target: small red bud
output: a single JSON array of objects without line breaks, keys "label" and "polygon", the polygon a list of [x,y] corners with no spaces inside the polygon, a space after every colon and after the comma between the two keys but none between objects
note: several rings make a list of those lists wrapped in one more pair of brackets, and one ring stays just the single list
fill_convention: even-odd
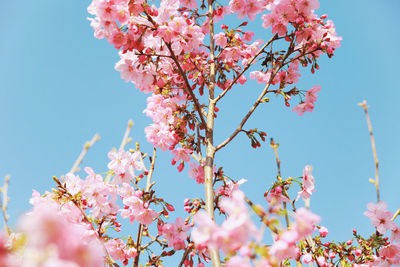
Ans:
[{"label": "small red bud", "polygon": [[173,211],[175,211],[175,209],[173,205],[166,203],[166,206],[168,210],[172,212]]},{"label": "small red bud", "polygon": [[179,172],[183,172],[182,171],[184,168],[184,161],[182,161],[178,166],[177,168]]}]

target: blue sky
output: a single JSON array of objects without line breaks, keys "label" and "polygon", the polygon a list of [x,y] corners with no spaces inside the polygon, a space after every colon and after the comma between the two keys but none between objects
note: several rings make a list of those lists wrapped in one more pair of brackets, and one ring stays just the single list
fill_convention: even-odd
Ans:
[{"label": "blue sky", "polygon": [[[120,144],[128,119],[132,118],[136,122],[131,135],[150,153],[151,147],[145,140],[144,129],[151,121],[143,113],[146,96],[120,78],[118,73],[113,69],[118,57],[116,50],[105,41],[95,39],[86,17],[89,0],[73,1],[49,0],[26,1],[20,0],[2,0],[0,4],[0,177],[11,174],[10,194],[11,198],[10,207],[11,222],[30,207],[28,202],[33,188],[43,193],[54,185],[51,178],[68,172],[81,150],[83,143],[97,132],[103,137],[89,152],[82,165],[93,167],[96,172],[106,171],[107,153],[111,148]],[[258,127],[279,142],[283,176],[300,176],[304,165],[313,165],[317,189],[311,200],[311,209],[322,217],[322,223],[330,230],[330,239],[345,240],[351,237],[351,230],[355,227],[362,233],[373,233],[368,217],[363,216],[367,203],[376,200],[374,187],[367,180],[374,175],[374,166],[365,116],[357,103],[365,99],[369,104],[380,164],[381,196],[393,212],[400,207],[398,191],[400,184],[399,164],[400,136],[399,112],[397,100],[400,96],[398,79],[400,11],[400,1],[393,0],[374,1],[370,0],[338,1],[320,0],[321,8],[315,13],[328,15],[334,21],[338,32],[344,39],[332,60],[324,57],[319,61],[320,69],[314,76],[305,70],[299,84],[306,90],[317,84],[323,86],[314,112],[299,116],[284,106],[279,98],[271,97],[271,102],[260,107],[248,124],[248,128]],[[253,150],[245,136],[240,136],[216,156],[216,163],[223,166],[227,174],[237,179],[245,178],[249,181],[242,187],[255,201],[264,204],[263,194],[277,175],[273,152],[266,143],[263,149]],[[169,165],[171,156],[162,152],[158,157],[155,175],[160,195],[176,205],[178,215],[183,216],[183,198],[203,196],[203,188],[187,176],[187,169],[181,174]],[[216,143],[221,142],[235,129],[259,90],[257,83],[252,82],[236,90],[223,101],[216,124]],[[258,27],[247,27],[259,36],[269,36],[270,32]]]}]

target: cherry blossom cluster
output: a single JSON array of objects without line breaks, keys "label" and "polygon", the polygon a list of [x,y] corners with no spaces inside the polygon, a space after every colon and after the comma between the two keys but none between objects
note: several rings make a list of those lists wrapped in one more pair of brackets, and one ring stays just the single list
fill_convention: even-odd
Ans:
[{"label": "cherry blossom cluster", "polygon": [[[216,188],[216,204],[224,219],[219,226],[207,213],[201,210],[204,206],[204,201],[200,199],[186,199],[184,208],[190,215],[186,218],[177,218],[174,223],[166,221],[169,213],[175,210],[173,206],[156,196],[154,191],[147,191],[133,188],[138,187],[142,175],[149,175],[143,160],[144,155],[139,150],[130,152],[122,150],[110,152],[109,173],[115,178],[110,182],[109,178],[97,174],[89,167],[84,168],[87,175],[84,180],[71,173],[64,176],[62,182],[56,178],[57,188],[42,195],[34,191],[31,201],[34,209],[20,220],[18,231],[7,238],[2,237],[0,244],[0,261],[5,267],[26,266],[102,266],[119,262],[126,265],[140,254],[139,249],[144,249],[154,243],[159,244],[164,251],[159,255],[153,255],[148,263],[158,267],[162,261],[162,257],[171,256],[181,249],[189,252],[183,261],[185,266],[195,266],[195,256],[200,267],[210,260],[207,250],[211,248],[221,250],[225,256],[224,266],[276,266],[288,260],[296,260],[305,264],[315,262],[320,266],[334,266],[334,261],[338,259],[351,263],[355,266],[390,266],[399,264],[400,238],[400,227],[392,221],[393,214],[386,210],[386,203],[368,204],[368,209],[365,213],[370,219],[377,232],[367,239],[362,237],[354,230],[354,238],[358,244],[353,244],[353,239],[337,243],[321,241],[328,236],[328,228],[318,225],[321,220],[319,216],[302,207],[296,209],[294,205],[300,196],[305,200],[311,197],[315,182],[309,165],[304,168],[302,177],[284,179],[278,176],[278,180],[265,196],[268,202],[267,208],[252,203],[238,187],[246,181],[223,180],[223,184]],[[138,244],[129,234],[126,238],[121,237],[123,218],[129,219],[130,223],[138,222],[144,236],[151,237],[147,244]],[[279,207],[282,202],[293,204],[293,221],[288,228],[282,227],[278,219],[283,211]],[[270,246],[264,246],[264,233],[251,217],[249,206],[271,233],[274,240]],[[140,169],[143,173],[126,180],[118,180],[122,173],[128,172]],[[291,198],[289,192],[294,180],[301,182],[300,191]],[[163,206],[159,213],[149,207],[151,203]],[[226,178],[221,170],[214,170],[217,182],[221,176]],[[390,242],[388,237],[384,237],[387,231],[391,231]],[[21,257],[17,252],[21,249],[25,250]],[[123,203],[123,209],[117,202],[118,198]],[[149,228],[157,221],[155,229]],[[155,231],[156,235],[152,235],[149,231]],[[174,249],[168,252],[166,248]],[[195,222],[196,226],[190,231]]]},{"label": "cherry blossom cluster", "polygon": [[[323,52],[332,57],[335,48],[339,47],[341,38],[337,36],[332,20],[325,22],[326,16],[318,17],[314,12],[319,6],[318,0],[303,0],[299,1],[287,0],[276,1],[266,0],[231,0],[227,5],[215,4],[213,13],[209,14],[205,7],[194,0],[163,0],[158,4],[143,0],[136,1],[126,0],[93,0],[87,11],[94,17],[88,19],[95,31],[95,37],[107,39],[119,52],[120,59],[115,66],[124,80],[134,83],[135,87],[144,92],[153,94],[147,99],[148,105],[144,112],[148,116],[153,119],[153,124],[146,128],[146,137],[150,142],[164,151],[170,149],[174,151],[177,146],[182,148],[186,155],[177,167],[181,172],[188,156],[198,149],[202,142],[201,132],[205,130],[205,104],[201,104],[200,97],[209,86],[210,78],[210,47],[204,44],[210,34],[209,24],[211,16],[214,21],[221,21],[226,15],[235,14],[241,19],[248,18],[253,21],[257,15],[262,13],[263,27],[268,28],[272,25],[272,33],[276,35],[266,43],[260,39],[252,41],[255,36],[254,32],[241,30],[247,25],[246,21],[235,29],[222,23],[221,30],[213,35],[215,48],[218,53],[215,57],[217,87],[225,91],[230,89],[235,83],[245,84],[248,80],[243,72],[258,61],[263,60],[262,66],[267,70],[250,72],[250,78],[255,79],[260,83],[279,85],[279,89],[269,91],[283,96],[287,107],[292,96],[298,95],[300,91],[295,87],[284,93],[283,89],[288,85],[297,83],[300,76],[299,65],[306,66],[312,62],[312,71],[319,68],[316,60]],[[286,55],[272,51],[272,43],[283,39],[289,43]],[[293,109],[300,114],[305,111],[312,111],[317,94],[309,91],[315,97]],[[174,156],[173,164],[178,162]]]},{"label": "cherry blossom cluster", "polygon": [[[309,165],[305,166],[301,177],[281,177],[278,157],[278,175],[264,195],[267,202],[255,205],[239,188],[246,180],[237,181],[225,175],[222,167],[217,168],[213,160],[216,152],[230,142],[238,133],[243,132],[250,138],[252,148],[261,147],[260,139],[265,142],[266,133],[257,129],[244,130],[244,124],[259,104],[269,102],[268,94],[280,95],[288,108],[295,97],[299,97],[301,102],[291,110],[300,115],[313,111],[321,86],[317,85],[307,91],[301,90],[295,85],[301,76],[300,67],[310,67],[313,74],[319,67],[317,60],[324,54],[331,58],[342,39],[337,35],[334,24],[326,15],[319,16],[315,13],[319,6],[319,0],[232,0],[224,2],[187,0],[93,0],[88,8],[95,38],[105,39],[117,49],[120,58],[115,67],[123,79],[149,95],[144,113],[154,122],[145,129],[146,138],[155,147],[153,156],[140,152],[139,145],[134,149],[124,151],[125,137],[120,149],[109,151],[108,170],[100,174],[89,167],[84,168],[86,178],[82,179],[72,171],[59,179],[55,177],[56,188],[41,195],[34,190],[31,201],[32,211],[22,218],[16,232],[0,238],[0,265],[5,267],[24,266],[40,266],[91,267],[128,265],[131,261],[134,267],[142,265],[141,255],[147,252],[146,266],[164,266],[164,258],[180,254],[179,266],[204,266],[211,261],[214,266],[241,267],[259,267],[288,265],[290,261],[296,261],[298,265],[314,263],[323,267],[334,266],[337,261],[355,266],[388,266],[400,264],[400,228],[393,220],[397,217],[391,213],[384,202],[369,204],[366,212],[377,232],[365,239],[354,230],[353,238],[344,242],[325,242],[329,229],[318,224],[322,219],[305,207],[299,207],[300,198],[307,202],[315,190],[315,181]],[[170,218],[170,213],[176,209],[157,194],[152,180],[157,148],[172,153],[171,163],[181,172],[187,163],[189,167],[188,176],[206,187],[206,198],[189,198],[184,200],[183,208],[187,213],[187,218]],[[248,84],[247,76],[262,86],[259,97],[234,133],[220,145],[213,145],[214,120],[219,110],[217,103],[236,86]],[[259,16],[265,29],[271,28],[272,34],[268,41],[257,39],[256,33],[245,29],[249,21],[242,21],[236,28],[223,24],[224,17],[231,15],[253,21]],[[300,184],[300,190],[293,192],[294,184]],[[271,138],[271,146],[276,150],[277,146]],[[145,160],[150,160],[150,168],[146,167]],[[390,231],[390,239],[384,236]]]},{"label": "cherry blossom cluster", "polygon": [[[104,263],[104,252],[102,244],[96,237],[96,233],[86,223],[78,224],[72,222],[73,218],[63,215],[59,206],[54,202],[46,201],[45,199],[33,198],[34,206],[33,210],[23,217],[20,221],[17,234],[12,234],[8,237],[8,241],[2,240],[3,252],[0,258],[1,266],[9,267],[48,266],[86,266],[91,267],[102,266]],[[10,249],[23,245],[23,252],[21,257],[15,254],[3,253]],[[25,244],[23,244],[25,239],[29,241]]]}]

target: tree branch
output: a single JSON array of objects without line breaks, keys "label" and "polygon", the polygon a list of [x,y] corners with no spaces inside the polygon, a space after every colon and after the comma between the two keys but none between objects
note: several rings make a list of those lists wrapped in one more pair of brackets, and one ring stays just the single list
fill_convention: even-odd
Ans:
[{"label": "tree branch", "polygon": [[[214,197],[213,180],[214,178],[213,171],[215,152],[215,148],[213,143],[213,139],[215,106],[216,102],[214,99],[214,92],[216,80],[215,52],[214,39],[214,32],[213,9],[213,0],[208,0],[208,12],[210,39],[210,71],[209,78],[210,80],[208,85],[209,93],[209,101],[207,117],[206,132],[206,160],[204,168],[205,182],[204,181],[205,189],[205,199],[206,205],[205,209],[208,214],[213,221],[215,221],[214,210]],[[219,250],[209,247],[208,250],[212,263],[212,267],[220,267],[221,265]]]},{"label": "tree branch", "polygon": [[279,64],[275,71],[272,73],[269,81],[247,114],[246,114],[237,128],[227,139],[217,146],[216,145],[215,151],[217,151],[224,147],[235,138],[238,133],[243,130],[244,125],[255,110],[261,102],[265,95],[269,92],[268,90],[273,80],[279,71],[286,65],[285,61],[293,51],[292,49],[293,47],[293,40],[292,40],[287,52],[283,59],[281,60],[281,64]]},{"label": "tree branch", "polygon": [[198,100],[191,89],[191,87],[187,77],[180,64],[170,44],[166,42],[165,43],[167,47],[170,52],[171,56],[177,67],[181,76],[184,79],[185,85],[184,89],[187,94],[192,98],[195,108],[199,115],[201,121],[203,125],[206,125],[206,122],[203,116],[204,116],[203,111]]},{"label": "tree branch", "polygon": [[245,72],[248,70],[256,58],[263,52],[265,48],[271,44],[277,37],[279,35],[275,34],[256,54],[252,57],[248,63],[240,73],[235,77],[231,83],[215,100],[215,102],[218,102],[233,86],[244,73]]}]

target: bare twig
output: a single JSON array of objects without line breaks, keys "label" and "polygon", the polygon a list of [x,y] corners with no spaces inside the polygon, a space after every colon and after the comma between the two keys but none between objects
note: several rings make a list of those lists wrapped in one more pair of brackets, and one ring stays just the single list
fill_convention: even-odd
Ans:
[{"label": "bare twig", "polygon": [[134,125],[134,122],[131,120],[129,120],[128,123],[126,130],[124,134],[124,136],[120,146],[119,150],[123,150],[126,145],[133,140],[129,136],[132,126]]},{"label": "bare twig", "polygon": [[379,182],[379,163],[378,161],[376,149],[372,127],[368,111],[368,107],[365,99],[363,102],[357,104],[364,109],[367,122],[371,141],[372,150],[375,163],[375,180],[370,179],[370,181],[372,181],[376,188],[377,200],[377,202],[380,202]]},{"label": "bare twig", "polygon": [[68,172],[73,173],[77,172],[80,170],[79,166],[82,162],[89,149],[89,148],[93,146],[95,142],[97,142],[102,137],[96,133],[91,140],[86,142],[84,145],[82,150],[79,156],[73,165],[70,171]]},{"label": "bare twig", "polygon": [[[268,91],[269,88],[271,84],[271,82],[269,82],[266,86],[249,111],[244,117],[239,125],[233,133],[224,141],[217,146],[216,146],[215,150],[217,151],[224,147],[234,139],[238,133],[240,133],[243,129],[243,127],[249,118],[261,102],[263,98]],[[271,76],[272,80],[275,76],[274,74],[273,77]]]},{"label": "bare twig", "polygon": [[0,200],[0,209],[1,207],[4,223],[4,227],[9,236],[12,232],[8,224],[9,215],[7,213],[7,207],[9,199],[8,194],[8,188],[10,177],[10,175],[6,175],[4,179],[4,183],[3,187],[0,188],[1,194],[2,192],[2,197]]}]

